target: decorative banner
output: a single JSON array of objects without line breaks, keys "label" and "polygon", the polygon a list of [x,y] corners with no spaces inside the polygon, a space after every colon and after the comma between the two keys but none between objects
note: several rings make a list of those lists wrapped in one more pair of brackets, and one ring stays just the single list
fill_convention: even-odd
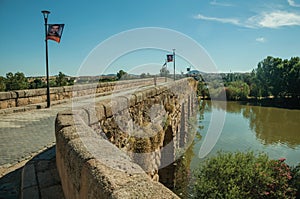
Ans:
[{"label": "decorative banner", "polygon": [[167,62],[173,62],[173,54],[168,54],[167,57]]},{"label": "decorative banner", "polygon": [[63,32],[64,24],[48,24],[48,28],[47,37],[46,39],[48,40],[49,39],[53,40],[59,43]]}]

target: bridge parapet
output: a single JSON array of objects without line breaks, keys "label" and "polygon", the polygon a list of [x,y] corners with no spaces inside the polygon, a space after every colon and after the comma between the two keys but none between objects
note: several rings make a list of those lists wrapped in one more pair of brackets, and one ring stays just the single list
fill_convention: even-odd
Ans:
[{"label": "bridge parapet", "polygon": [[[55,102],[60,100],[64,100],[73,98],[88,95],[95,95],[107,92],[112,92],[132,87],[137,86],[149,85],[154,84],[153,78],[145,78],[147,79],[128,80],[113,82],[86,84],[70,86],[56,87],[50,88],[50,96],[51,102]],[[45,103],[47,100],[47,91],[45,87],[40,89],[18,90],[14,91],[4,92],[0,92],[0,109],[4,109],[16,107],[21,107],[29,105],[36,104]],[[162,82],[166,80],[163,78],[157,78],[157,82]]]},{"label": "bridge parapet", "polygon": [[188,123],[188,118],[192,116],[197,104],[195,92],[198,84],[192,79],[188,78],[154,87],[149,87],[96,103],[92,105],[61,112],[56,117],[56,149],[57,166],[61,179],[64,192],[66,198],[131,198],[135,197],[142,198],[178,198],[175,194],[157,181],[161,181],[171,188],[172,178],[164,168],[172,166],[176,156],[177,149],[184,148],[187,141]]}]

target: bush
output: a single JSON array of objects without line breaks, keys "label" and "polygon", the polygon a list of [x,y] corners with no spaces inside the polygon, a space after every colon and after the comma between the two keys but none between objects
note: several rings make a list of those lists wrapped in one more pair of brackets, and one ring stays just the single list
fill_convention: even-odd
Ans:
[{"label": "bush", "polygon": [[300,164],[299,162],[298,166],[295,167],[291,169],[292,179],[290,183],[291,185],[297,189],[297,191],[296,198],[300,198]]},{"label": "bush", "polygon": [[283,161],[286,159],[274,160],[270,160],[266,154],[262,154],[256,155],[252,152],[248,152],[244,153],[240,152],[232,153],[223,153],[219,152],[217,156],[208,159],[202,164],[199,167],[194,174],[195,180],[193,188],[193,195],[197,198],[295,198],[296,190],[291,183],[292,175],[291,170],[288,165]]}]

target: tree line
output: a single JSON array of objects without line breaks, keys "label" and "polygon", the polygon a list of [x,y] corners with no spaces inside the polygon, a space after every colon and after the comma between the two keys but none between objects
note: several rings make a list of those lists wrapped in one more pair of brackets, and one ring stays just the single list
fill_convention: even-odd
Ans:
[{"label": "tree line", "polygon": [[[0,76],[0,92],[7,91],[17,90],[30,89],[45,88],[47,87],[46,82],[45,82],[40,78],[36,78],[32,81],[29,82],[28,78],[26,77],[25,76],[23,72],[17,72],[13,74],[14,73],[10,72],[6,74],[6,77]],[[50,79],[49,82],[50,87],[66,86],[73,85],[74,83],[74,78],[68,78],[64,73],[60,72],[59,73],[54,79]]]},{"label": "tree line", "polygon": [[[82,84],[106,82],[116,81],[121,80],[125,80],[141,78],[146,78],[153,77],[153,75],[144,73],[140,75],[133,75],[129,74],[123,70],[119,70],[116,74],[112,74],[107,76],[83,77],[76,78],[67,76],[61,72],[53,78],[49,79],[49,87],[69,86],[74,85],[75,81],[78,84]],[[34,78],[34,80],[29,81],[30,78],[26,77],[23,72],[17,72],[13,74],[12,72],[8,72],[5,77],[0,76],[0,92],[16,90],[31,89],[46,88],[47,86],[46,81],[39,77]]]},{"label": "tree line", "polygon": [[228,100],[244,100],[250,98],[263,98],[267,97],[284,98],[288,97],[291,98],[300,98],[300,57],[294,57],[287,59],[276,58],[269,56],[258,63],[257,68],[253,69],[251,73],[233,73],[221,74],[221,78],[212,78],[204,75],[205,82],[200,80],[198,90],[198,94],[204,97],[213,97],[217,98],[224,92],[226,92],[226,96]]}]

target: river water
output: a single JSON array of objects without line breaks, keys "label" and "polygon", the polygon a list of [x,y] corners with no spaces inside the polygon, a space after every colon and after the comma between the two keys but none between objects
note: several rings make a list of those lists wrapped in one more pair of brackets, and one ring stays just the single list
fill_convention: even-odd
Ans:
[{"label": "river water", "polygon": [[226,108],[220,104],[223,102],[217,102],[213,104],[209,101],[202,101],[203,117],[199,122],[200,128],[197,133],[201,135],[201,139],[196,138],[193,148],[194,155],[191,164],[192,170],[201,160],[198,156],[200,148],[207,133],[211,120],[212,112],[216,109],[225,112],[225,121],[219,139],[207,157],[215,155],[217,151],[241,151],[252,150],[256,152],[264,152],[268,154],[270,158],[277,159],[282,157],[286,158],[286,163],[293,165],[300,163],[300,110],[296,110],[280,108],[245,105],[242,105],[238,102],[227,102]]},{"label": "river water", "polygon": [[[214,102],[213,104],[209,101],[201,101],[200,105],[201,109],[198,119],[198,123],[199,125],[197,134],[191,147],[186,151],[184,161],[182,165],[185,169],[181,168],[179,173],[183,171],[190,176],[192,176],[193,170],[207,158],[215,155],[219,151],[230,152],[251,150],[258,153],[263,152],[267,154],[272,159],[286,158],[286,162],[291,166],[294,166],[300,163],[300,110],[296,110],[281,108],[245,105],[238,102],[227,102],[226,106],[224,106],[224,102]],[[213,124],[212,119],[212,113],[215,111],[225,114],[225,121],[219,138],[210,152],[203,158],[199,158],[199,151],[203,143],[208,132],[210,125]],[[177,181],[177,189],[176,193],[180,195],[184,190],[178,188],[179,187],[183,188],[189,183],[185,181],[185,186],[182,182],[182,172]]]}]

